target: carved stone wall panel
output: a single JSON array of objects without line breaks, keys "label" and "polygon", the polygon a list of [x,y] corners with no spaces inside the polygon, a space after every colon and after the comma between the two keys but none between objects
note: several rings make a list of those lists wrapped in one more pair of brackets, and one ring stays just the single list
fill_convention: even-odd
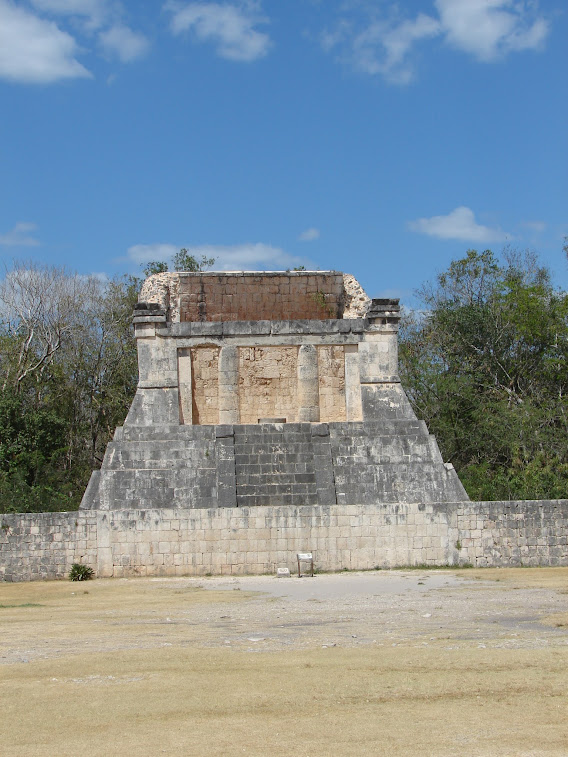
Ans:
[{"label": "carved stone wall panel", "polygon": [[259,419],[276,418],[285,418],[287,422],[296,422],[298,412],[298,397],[297,374],[298,348],[294,346],[268,346],[264,347],[239,347],[239,392],[240,422],[244,424],[257,424]]}]

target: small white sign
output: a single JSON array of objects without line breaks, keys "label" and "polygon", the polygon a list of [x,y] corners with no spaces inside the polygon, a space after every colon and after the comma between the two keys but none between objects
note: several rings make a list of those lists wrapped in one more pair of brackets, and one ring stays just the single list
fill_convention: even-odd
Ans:
[{"label": "small white sign", "polygon": [[312,553],[297,553],[297,559],[303,561],[310,561],[314,558],[313,557]]}]

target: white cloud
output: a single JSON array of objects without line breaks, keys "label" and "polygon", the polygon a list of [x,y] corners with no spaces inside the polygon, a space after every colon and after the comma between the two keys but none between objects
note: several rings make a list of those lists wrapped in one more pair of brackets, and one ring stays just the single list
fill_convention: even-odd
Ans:
[{"label": "white cloud", "polygon": [[383,76],[390,83],[407,84],[414,78],[414,53],[417,43],[428,38],[440,37],[453,47],[469,54],[482,61],[494,61],[511,52],[539,48],[548,34],[548,22],[536,13],[537,1],[521,0],[434,0],[434,13],[430,15],[420,13],[413,19],[402,16],[397,3],[376,4],[347,3],[342,6],[342,15],[334,28],[326,30],[319,39],[324,50],[336,54],[339,60],[364,73]]},{"label": "white cloud", "polygon": [[438,35],[440,30],[439,24],[435,19],[420,13],[415,20],[392,25],[381,22],[374,23],[353,39],[352,46],[352,60],[354,67],[365,73],[372,74],[381,74],[390,82],[402,84],[408,83],[413,77],[413,66],[409,56],[411,49],[416,42],[426,38]]},{"label": "white cloud", "polygon": [[78,47],[73,37],[58,28],[54,22],[41,19],[24,9],[15,5],[9,0],[0,0],[0,77],[10,81],[28,83],[50,83],[63,79],[90,77],[90,72],[74,58],[78,51]]},{"label": "white cloud", "polygon": [[120,20],[124,14],[122,4],[117,0],[31,0],[33,4],[38,10],[58,15],[80,17],[86,19],[83,29],[88,33],[98,30],[98,39],[102,49],[107,56],[115,56],[122,62],[130,62],[145,55],[149,49],[150,43],[144,35],[131,29]]},{"label": "white cloud", "polygon": [[93,76],[76,58],[81,50],[76,38],[80,34],[92,45],[93,35],[97,34],[101,52],[108,56],[113,56],[124,62],[130,62],[144,55],[149,47],[149,42],[143,34],[134,31],[121,20],[124,14],[123,4],[118,0],[29,0],[37,14],[19,5],[12,0],[0,0],[0,77],[15,82],[48,84],[67,78],[87,78]]},{"label": "white cloud", "polygon": [[38,240],[28,234],[37,228],[35,223],[18,222],[13,229],[5,234],[0,235],[0,246],[6,246],[10,247],[21,246],[37,246],[40,244]]},{"label": "white cloud", "polygon": [[280,248],[261,243],[251,243],[231,246],[210,246],[198,247],[189,249],[190,254],[200,257],[204,255],[218,258],[215,267],[221,270],[281,270],[308,263],[306,259],[288,254]]},{"label": "white cloud", "polygon": [[547,227],[546,223],[542,221],[527,221],[520,224],[524,227],[532,231],[538,233],[545,231]]},{"label": "white cloud", "polygon": [[385,59],[382,72],[388,78],[396,82],[405,83],[411,79],[413,74],[412,68],[409,64],[407,58],[409,51],[416,42],[429,37],[436,36],[439,32],[439,24],[435,19],[420,13],[414,21],[406,21],[386,32],[382,39],[382,44],[385,50]]},{"label": "white cloud", "polygon": [[33,6],[38,10],[55,15],[68,16],[74,16],[86,18],[90,28],[97,28],[102,25],[110,10],[108,0],[31,0]]},{"label": "white cloud", "polygon": [[444,216],[434,216],[430,218],[422,218],[409,222],[408,227],[413,231],[442,239],[449,239],[485,243],[498,242],[513,238],[510,235],[497,228],[491,228],[477,223],[473,211],[467,207],[461,206]]},{"label": "white cloud", "polygon": [[548,24],[544,18],[536,16],[531,10],[532,4],[515,0],[435,0],[445,34],[446,41],[458,49],[470,53],[479,60],[487,62],[495,60],[510,52],[537,48],[541,45],[548,33]]},{"label": "white cloud", "polygon": [[99,38],[101,45],[107,54],[116,55],[123,62],[130,62],[145,55],[150,47],[149,42],[142,34],[132,31],[129,27],[121,25],[117,25],[99,34]]},{"label": "white cloud", "polygon": [[305,230],[299,235],[298,240],[301,241],[314,241],[320,237],[320,230],[314,227],[312,227]]},{"label": "white cloud", "polygon": [[[214,245],[186,246],[187,252],[199,260],[202,256],[217,259],[213,270],[282,270],[296,266],[309,264],[308,259],[290,255],[281,249],[264,243],[247,243],[238,245]],[[174,255],[180,250],[180,246],[162,243],[143,245],[135,245],[127,249],[128,258],[139,265],[152,261],[162,261],[170,263]]]},{"label": "white cloud", "polygon": [[191,3],[184,5],[177,2],[167,2],[164,8],[172,12],[171,29],[175,35],[192,30],[199,41],[210,41],[216,44],[217,53],[224,58],[235,61],[250,62],[265,56],[271,44],[270,37],[254,28],[259,24],[266,23],[266,19],[256,14],[252,5],[241,6],[216,3]]}]

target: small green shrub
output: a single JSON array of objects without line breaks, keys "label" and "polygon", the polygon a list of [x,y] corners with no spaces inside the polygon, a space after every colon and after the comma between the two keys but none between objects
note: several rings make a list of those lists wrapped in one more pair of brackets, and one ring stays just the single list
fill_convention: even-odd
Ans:
[{"label": "small green shrub", "polygon": [[332,306],[327,302],[326,297],[324,292],[319,290],[311,294],[311,297],[316,304],[326,313],[328,317],[333,317],[334,312]]},{"label": "small green shrub", "polygon": [[89,580],[94,578],[94,570],[90,567],[83,564],[78,563],[74,563],[71,568],[69,575],[69,580],[74,581],[82,581]]}]

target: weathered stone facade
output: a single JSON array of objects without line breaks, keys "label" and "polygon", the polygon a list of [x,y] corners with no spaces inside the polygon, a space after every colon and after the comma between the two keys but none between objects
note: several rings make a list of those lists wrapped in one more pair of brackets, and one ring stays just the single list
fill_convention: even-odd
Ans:
[{"label": "weathered stone facade", "polygon": [[444,465],[435,440],[413,412],[398,378],[397,336],[399,316],[398,300],[369,300],[353,277],[334,272],[299,272],[255,274],[239,273],[159,274],[146,280],[134,318],[140,369],[138,391],[125,422],[109,445],[100,472],[95,472],[81,507],[108,510],[134,508],[280,506],[464,501],[468,498],[451,465]]},{"label": "weathered stone facade", "polygon": [[[99,577],[273,573],[280,567],[294,568],[297,552],[312,552],[319,570],[386,568],[411,565],[568,565],[568,500],[524,502],[470,502],[451,465],[444,465],[435,440],[415,416],[401,386],[397,369],[398,301],[368,299],[354,278],[331,272],[271,274],[160,274],[147,280],[134,318],[141,378],[131,411],[107,449],[101,470],[94,472],[79,512],[3,515],[0,532],[0,580],[15,581],[65,577],[74,561],[92,566]],[[299,319],[282,318],[285,311],[274,303],[280,297]],[[263,320],[238,320],[261,312]]]},{"label": "weathered stone facade", "polygon": [[92,566],[98,577],[275,574],[278,567],[287,567],[294,572],[297,552],[313,552],[317,568],[323,570],[390,568],[412,565],[450,565],[471,564],[477,567],[538,566],[568,566],[568,500],[546,501],[468,502],[460,503],[282,506],[201,509],[171,508],[3,515],[0,533],[0,581],[18,581],[65,578],[74,561]]}]

